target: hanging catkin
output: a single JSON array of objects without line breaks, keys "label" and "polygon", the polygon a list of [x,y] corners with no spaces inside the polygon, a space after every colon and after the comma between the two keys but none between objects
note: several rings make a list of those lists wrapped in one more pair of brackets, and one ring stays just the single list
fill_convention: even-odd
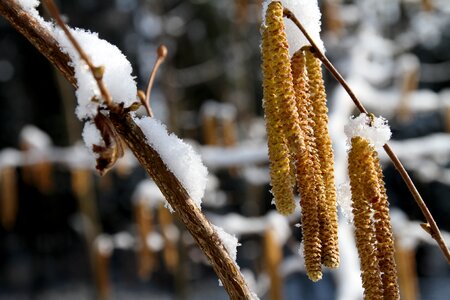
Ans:
[{"label": "hanging catkin", "polygon": [[326,104],[326,96],[324,82],[322,78],[321,63],[307,47],[305,56],[308,79],[310,102],[310,113],[310,118],[314,121],[310,123],[314,131],[315,145],[319,159],[325,191],[325,197],[323,202],[319,200],[319,215],[322,246],[322,263],[326,266],[332,268],[337,268],[339,264],[338,239],[338,225],[337,216],[336,193],[334,178],[334,158],[331,139],[328,130],[328,110]]},{"label": "hanging catkin", "polygon": [[393,237],[388,205],[389,205],[383,179],[383,175],[377,152],[372,150],[375,172],[375,176],[373,180],[377,182],[379,193],[379,198],[371,203],[375,212],[374,214],[376,234],[378,246],[378,256],[380,268],[382,272],[382,280],[384,292],[384,299],[400,299],[399,287],[397,281],[397,270],[395,261],[394,244],[394,237]]},{"label": "hanging catkin", "polygon": [[276,80],[278,68],[277,64],[283,64],[278,53],[279,49],[285,47],[287,52],[287,46],[285,42],[284,27],[282,16],[282,8],[280,4],[276,2],[272,2],[269,6],[266,15],[266,23],[263,28],[262,45],[262,59],[264,102],[265,117],[267,133],[270,165],[270,173],[272,189],[276,207],[279,212],[283,214],[288,214],[293,212],[295,208],[292,180],[292,171],[290,163],[290,156],[287,144],[279,114],[280,88],[277,87],[278,81]]},{"label": "hanging catkin", "polygon": [[351,143],[351,148],[348,159],[348,169],[351,188],[355,230],[356,244],[360,260],[362,283],[364,290],[364,299],[383,299],[383,288],[381,278],[381,272],[377,252],[377,242],[376,231],[373,219],[373,212],[371,208],[371,201],[378,198],[378,182],[370,181],[376,175],[373,158],[373,152],[367,140],[357,136],[352,138]]},{"label": "hanging catkin", "polygon": [[324,202],[325,193],[318,155],[315,149],[315,139],[312,127],[312,120],[309,114],[312,110],[308,90],[305,69],[305,64],[303,51],[298,51],[293,57],[291,63],[294,87],[296,98],[300,127],[304,134],[305,146],[305,151],[298,157],[297,164],[297,170],[298,184],[301,195],[302,219],[302,225],[304,245],[304,250],[305,264],[308,275],[313,281],[319,280],[322,275],[320,264],[321,264],[321,249],[319,215],[318,207],[319,203]]}]

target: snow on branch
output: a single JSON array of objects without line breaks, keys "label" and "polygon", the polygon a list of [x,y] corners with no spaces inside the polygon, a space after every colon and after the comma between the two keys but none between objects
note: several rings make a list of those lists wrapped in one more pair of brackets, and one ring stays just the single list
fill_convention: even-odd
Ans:
[{"label": "snow on branch", "polygon": [[[70,29],[71,33],[84,51],[85,51],[95,66],[108,66],[104,69],[103,80],[106,87],[110,93],[113,101],[117,103],[123,103],[127,108],[137,101],[137,89],[130,62],[117,47],[98,37],[97,33],[84,30],[76,27],[76,29]],[[69,40],[63,30],[51,23],[46,21],[40,17],[37,8],[41,2],[36,0],[17,0],[21,7],[39,20],[42,26],[48,29],[57,41],[63,53],[68,54],[71,60],[70,66],[74,68],[77,85],[76,93],[78,104],[76,111],[77,117],[81,120],[94,117],[100,104],[101,94],[92,73],[80,56],[78,52]],[[98,101],[91,101],[96,98]]]},{"label": "snow on branch", "polygon": [[168,134],[166,126],[156,119],[147,117],[140,119],[135,117],[134,120],[144,133],[150,146],[158,152],[168,168],[180,181],[197,206],[201,208],[201,200],[204,194],[206,187],[208,171],[201,161],[201,157],[196,153],[192,147],[181,140],[174,134]]}]

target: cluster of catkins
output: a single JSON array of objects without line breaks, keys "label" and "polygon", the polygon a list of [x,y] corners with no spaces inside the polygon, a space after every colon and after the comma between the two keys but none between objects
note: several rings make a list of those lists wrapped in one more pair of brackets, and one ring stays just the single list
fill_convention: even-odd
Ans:
[{"label": "cluster of catkins", "polygon": [[262,66],[264,77],[264,104],[268,141],[272,190],[276,207],[281,214],[290,214],[295,210],[294,187],[297,186],[301,197],[303,241],[306,271],[311,280],[316,281],[322,278],[322,265],[331,268],[338,268],[339,262],[337,227],[336,193],[334,181],[332,145],[327,126],[328,122],[325,90],[321,70],[321,64],[309,47],[300,48],[290,59],[284,26],[282,5],[278,2],[271,2],[268,7],[262,35]]},{"label": "cluster of catkins", "polygon": [[[305,266],[307,274],[311,280],[316,281],[322,279],[322,265],[334,269],[339,266],[338,231],[332,145],[328,130],[328,123],[325,88],[322,77],[320,60],[314,55],[315,51],[309,46],[301,48],[290,58],[284,25],[282,4],[276,0],[268,5],[265,21],[262,28],[262,60],[265,116],[268,140],[272,192],[277,210],[285,215],[293,212],[296,206],[294,198],[294,190],[296,185],[300,194],[301,218],[303,235]],[[356,240],[361,263],[363,285],[366,299],[399,299],[392,232],[389,218],[387,198],[377,153],[366,139],[356,136],[351,141],[352,147],[349,153],[349,174],[351,183]]]}]

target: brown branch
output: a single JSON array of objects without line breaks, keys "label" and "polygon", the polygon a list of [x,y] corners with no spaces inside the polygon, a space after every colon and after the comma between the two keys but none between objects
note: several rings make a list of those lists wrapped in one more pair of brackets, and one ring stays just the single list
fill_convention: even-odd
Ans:
[{"label": "brown branch", "polygon": [[[449,264],[450,264],[450,252],[434,219],[421,196],[401,162],[387,143],[383,147],[385,151],[400,174],[422,212],[429,225],[430,232],[427,231],[431,236],[437,242]],[[334,66],[321,51],[309,34],[292,12],[288,9],[284,7],[284,16],[291,20],[299,29],[310,43],[312,47],[311,49],[317,58],[321,60],[324,65],[327,69],[346,91],[358,109],[362,113],[369,114],[361,102],[356,96],[346,81]]]},{"label": "brown branch", "polygon": [[[229,295],[231,299],[252,299],[252,295],[237,265],[232,259],[210,223],[190,198],[185,189],[175,176],[168,170],[158,153],[146,143],[146,138],[142,131],[134,122],[129,114],[115,111],[110,111],[110,119],[117,131],[130,148],[139,161],[158,186],[177,215],[189,231],[201,249],[206,255]],[[44,55],[59,69],[72,85],[76,86],[73,69],[69,66],[70,58],[61,51],[56,40],[52,36],[33,16],[23,10],[12,0],[0,0],[0,13]]]},{"label": "brown branch", "polygon": [[115,114],[111,113],[111,120],[117,130],[143,166],[158,186],[165,197],[176,213],[208,258],[232,299],[251,299],[251,294],[239,270],[226,251],[216,233],[209,222],[204,216],[200,210],[189,197],[185,189],[177,179],[167,168],[156,151],[143,141],[145,141],[145,137],[141,130],[133,121],[129,115]]}]

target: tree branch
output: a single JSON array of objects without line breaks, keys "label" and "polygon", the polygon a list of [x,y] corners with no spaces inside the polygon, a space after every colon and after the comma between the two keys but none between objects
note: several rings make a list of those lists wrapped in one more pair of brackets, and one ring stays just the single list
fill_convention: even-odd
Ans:
[{"label": "tree branch", "polygon": [[[110,111],[110,121],[150,176],[156,183],[179,218],[184,224],[208,259],[223,284],[231,299],[252,299],[252,295],[238,267],[229,254],[212,226],[191,199],[182,185],[174,175],[170,172],[157,152],[146,143],[146,137],[128,113]],[[75,87],[76,83],[73,69],[69,66],[70,58],[60,50],[57,42],[47,30],[33,16],[26,12],[13,0],[0,0],[0,13],[23,35],[56,67],[61,71],[66,78]]]}]

